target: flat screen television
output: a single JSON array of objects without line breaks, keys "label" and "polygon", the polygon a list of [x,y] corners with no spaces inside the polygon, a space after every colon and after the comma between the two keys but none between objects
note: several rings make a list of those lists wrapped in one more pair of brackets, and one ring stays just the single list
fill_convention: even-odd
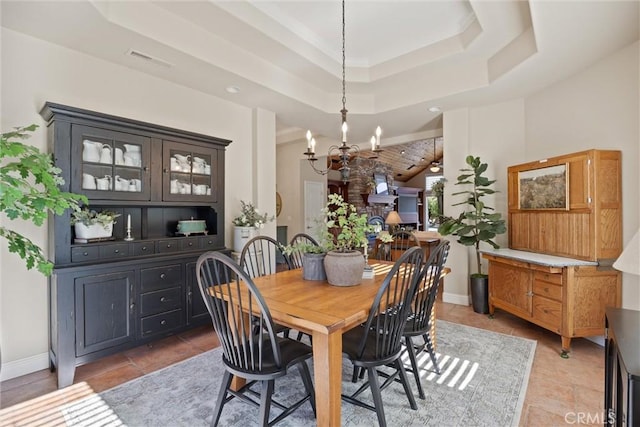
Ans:
[{"label": "flat screen television", "polygon": [[386,175],[378,173],[374,173],[374,177],[376,192],[376,194],[385,194],[383,195],[389,194],[388,187],[387,178],[386,180]]}]

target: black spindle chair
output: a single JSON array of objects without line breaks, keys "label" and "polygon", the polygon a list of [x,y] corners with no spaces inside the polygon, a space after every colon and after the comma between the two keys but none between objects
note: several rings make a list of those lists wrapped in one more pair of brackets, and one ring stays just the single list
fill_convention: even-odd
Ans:
[{"label": "black spindle chair", "polygon": [[[222,360],[225,367],[225,371],[212,419],[211,426],[218,425],[224,404],[236,397],[243,401],[259,406],[261,426],[270,426],[280,421],[308,400],[311,404],[315,415],[315,397],[310,372],[306,362],[312,355],[310,347],[297,341],[277,336],[275,326],[268,307],[249,275],[230,258],[220,252],[207,252],[199,257],[196,267],[198,284],[223,350]],[[272,399],[275,379],[282,377],[287,374],[288,369],[296,365],[303,379],[306,395],[288,407]],[[230,388],[233,376],[244,378],[249,382],[237,392]],[[269,422],[271,404],[284,410]],[[260,328],[254,328],[251,321],[243,313],[251,313],[254,320],[259,322]],[[258,381],[262,384],[260,394],[250,387]],[[254,400],[258,394],[261,401]]]},{"label": "black spindle chair", "polygon": [[[344,333],[342,342],[344,354],[350,359],[354,366],[353,382],[357,380],[357,374],[360,369],[367,369],[367,381],[351,395],[341,397],[346,401],[376,412],[380,427],[386,426],[381,391],[391,384],[395,378],[399,377],[412,409],[418,409],[403,365],[400,358],[402,351],[402,336],[422,266],[423,252],[421,248],[415,247],[407,250],[396,262],[385,278],[372,304],[369,315],[365,323]],[[373,398],[374,406],[355,398],[370,386]],[[390,375],[379,373],[377,367],[389,365],[397,369]],[[386,378],[383,384],[379,383],[378,374]]]},{"label": "black spindle chair", "polygon": [[[426,399],[420,379],[420,373],[417,360],[417,356],[423,351],[427,350],[436,373],[441,374],[437,363],[431,333],[432,326],[435,319],[433,309],[443,268],[447,259],[450,245],[448,241],[444,240],[432,251],[422,270],[411,307],[411,311],[404,329],[405,344],[408,351],[411,364],[411,369],[417,384],[420,399]],[[423,339],[423,344],[417,345],[412,340],[420,335]]]},{"label": "black spindle chair", "polygon": [[[294,235],[290,242],[291,246],[302,244],[306,244],[311,245],[318,246],[318,242],[312,237],[307,234],[303,233],[299,233]],[[304,252],[300,249],[294,249],[289,257],[290,264],[292,269],[302,268],[303,262],[303,256]]]}]

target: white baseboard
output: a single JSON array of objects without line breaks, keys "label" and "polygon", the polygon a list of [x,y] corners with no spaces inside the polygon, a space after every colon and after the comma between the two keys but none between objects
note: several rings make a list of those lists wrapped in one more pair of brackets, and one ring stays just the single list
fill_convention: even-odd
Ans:
[{"label": "white baseboard", "polygon": [[40,354],[10,362],[3,363],[0,368],[0,382],[21,376],[44,369],[49,369],[49,353],[45,352]]},{"label": "white baseboard", "polygon": [[467,306],[470,305],[469,299],[469,295],[456,294],[445,292],[444,291],[442,295],[443,297],[443,302],[456,304],[459,305],[463,305]]}]

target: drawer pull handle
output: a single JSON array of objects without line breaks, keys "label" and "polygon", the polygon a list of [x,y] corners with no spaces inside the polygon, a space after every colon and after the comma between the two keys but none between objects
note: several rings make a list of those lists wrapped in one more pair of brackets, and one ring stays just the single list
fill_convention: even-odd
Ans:
[{"label": "drawer pull handle", "polygon": [[193,242],[189,242],[188,244],[189,246],[193,246]]},{"label": "drawer pull handle", "polygon": [[130,306],[130,310],[133,310],[135,307],[135,303],[131,303]]},{"label": "drawer pull handle", "polygon": [[164,279],[166,276],[166,274],[165,273],[161,273],[160,278],[160,279]]},{"label": "drawer pull handle", "polygon": [[88,252],[84,251],[86,252],[83,252],[83,256],[88,256],[89,255]]},{"label": "drawer pull handle", "polygon": [[114,251],[115,254],[118,254],[119,252],[118,248],[117,250],[116,248]]},{"label": "drawer pull handle", "polygon": [[159,323],[164,326],[165,324],[166,326],[166,320],[163,320]]},{"label": "drawer pull handle", "polygon": [[165,302],[166,301],[166,297],[161,297],[160,300],[161,302]]},{"label": "drawer pull handle", "polygon": [[213,242],[214,241],[210,240],[208,242],[209,245],[213,244]]},{"label": "drawer pull handle", "polygon": [[140,249],[143,251],[147,251],[147,247],[145,246],[144,246]]},{"label": "drawer pull handle", "polygon": [[171,248],[172,246],[172,244],[167,244],[166,246],[167,248]]}]

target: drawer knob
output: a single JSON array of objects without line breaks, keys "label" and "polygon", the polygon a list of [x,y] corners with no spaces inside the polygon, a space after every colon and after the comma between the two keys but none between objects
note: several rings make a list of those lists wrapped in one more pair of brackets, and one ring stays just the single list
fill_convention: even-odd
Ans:
[{"label": "drawer knob", "polygon": [[189,242],[188,244],[189,246],[193,246],[193,242]]},{"label": "drawer knob", "polygon": [[172,246],[172,244],[167,244],[166,246],[167,248],[171,248]]},{"label": "drawer knob", "polygon": [[116,248],[114,251],[115,254],[118,254],[119,252],[118,248],[117,250]]},{"label": "drawer knob", "polygon": [[146,246],[144,246],[140,249],[143,251],[147,251],[148,250]]},{"label": "drawer knob", "polygon": [[83,252],[83,256],[88,256],[89,255],[88,252],[84,251],[86,252]]},{"label": "drawer knob", "polygon": [[166,297],[161,297],[160,300],[161,302],[165,302],[166,301]]},{"label": "drawer knob", "polygon": [[163,320],[159,323],[164,326],[165,324],[166,326],[166,320]]},{"label": "drawer knob", "polygon": [[161,273],[160,275],[160,279],[164,279],[166,276],[166,274],[165,273]]}]

